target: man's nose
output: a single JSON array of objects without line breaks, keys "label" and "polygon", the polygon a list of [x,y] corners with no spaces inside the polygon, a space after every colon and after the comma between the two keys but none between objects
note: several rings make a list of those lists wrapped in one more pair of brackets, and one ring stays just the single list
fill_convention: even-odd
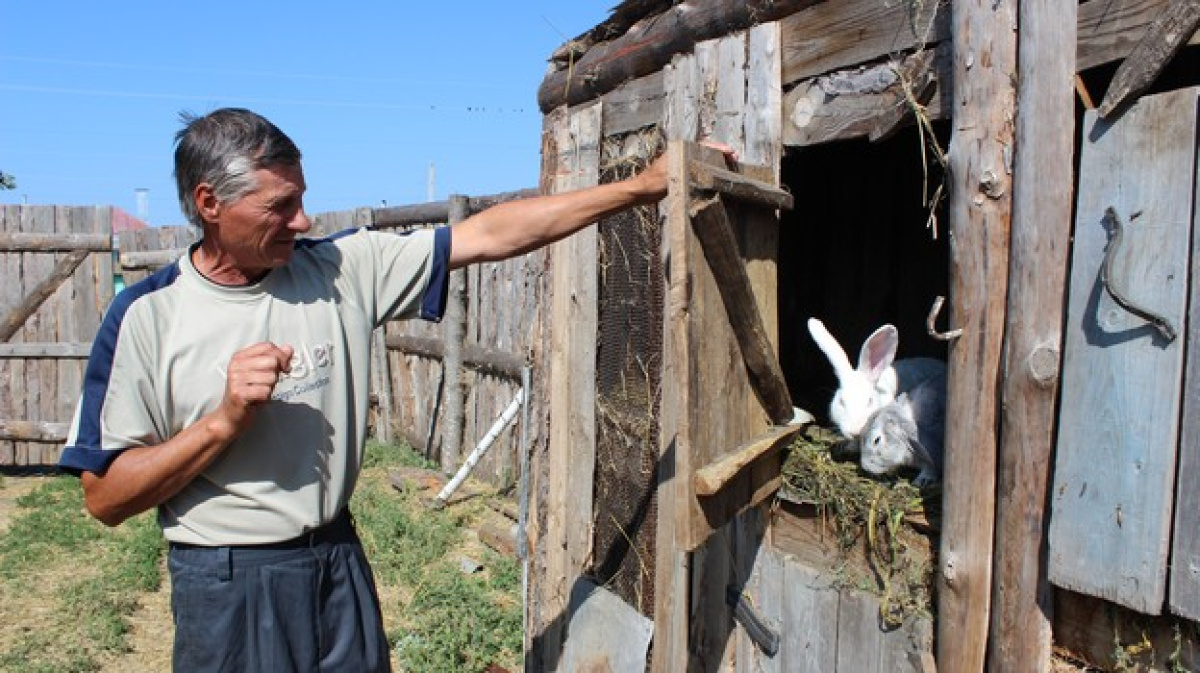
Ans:
[{"label": "man's nose", "polygon": [[312,224],[305,210],[302,207],[288,225],[288,229],[297,233],[306,233],[312,228]]}]

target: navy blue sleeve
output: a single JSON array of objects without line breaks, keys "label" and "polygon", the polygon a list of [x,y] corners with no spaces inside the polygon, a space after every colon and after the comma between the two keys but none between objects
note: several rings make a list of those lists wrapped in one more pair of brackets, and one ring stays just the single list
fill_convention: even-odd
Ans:
[{"label": "navy blue sleeve", "polygon": [[449,271],[450,273],[449,259],[451,251],[451,229],[448,225],[435,229],[430,280],[424,294],[420,309],[420,317],[430,322],[440,322],[444,314],[447,300]]},{"label": "navy blue sleeve", "polygon": [[93,342],[85,372],[81,399],[70,437],[60,456],[59,468],[69,474],[78,475],[84,471],[102,474],[121,451],[117,449],[103,449],[102,411],[109,385],[115,354],[123,320],[128,309],[138,298],[172,283],[178,275],[178,265],[171,265],[120,293],[108,310]]}]

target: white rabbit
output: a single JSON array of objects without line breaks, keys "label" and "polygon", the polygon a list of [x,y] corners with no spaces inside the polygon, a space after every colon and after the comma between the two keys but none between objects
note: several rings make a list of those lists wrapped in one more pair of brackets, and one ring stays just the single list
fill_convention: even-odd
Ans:
[{"label": "white rabbit", "polygon": [[893,402],[882,407],[872,414],[865,424],[861,438],[861,466],[867,472],[878,475],[890,473],[902,467],[915,467],[921,469],[914,482],[918,487],[940,482],[943,464],[946,402],[946,376],[944,372],[927,379],[911,390],[899,394]]},{"label": "white rabbit", "polygon": [[911,389],[929,377],[945,373],[945,362],[932,358],[910,358],[895,360],[898,344],[898,333],[894,325],[886,324],[874,331],[861,346],[857,367],[852,366],[846,353],[818,318],[809,318],[808,327],[814,340],[830,362],[839,381],[839,387],[832,399],[830,407],[830,418],[842,434],[849,438],[858,437],[868,417],[876,410],[893,401],[898,393]]}]

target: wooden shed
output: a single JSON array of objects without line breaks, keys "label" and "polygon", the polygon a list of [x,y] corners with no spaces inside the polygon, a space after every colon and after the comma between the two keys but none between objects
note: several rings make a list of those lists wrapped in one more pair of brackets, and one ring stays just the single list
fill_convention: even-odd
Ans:
[{"label": "wooden shed", "polygon": [[[619,179],[665,148],[671,169],[671,194],[659,205],[618,216],[550,248],[546,256],[544,333],[534,352],[540,425],[532,459],[526,628],[527,670],[743,671],[1035,671],[1057,666],[1196,670],[1200,579],[1197,360],[1195,246],[1200,4],[1189,0],[883,2],[628,0],[603,23],[557,50],[538,96],[545,116],[543,190],[558,191]],[[874,327],[889,322],[900,328],[900,356],[931,355],[948,361],[947,448],[939,511],[925,538],[932,561],[928,608],[888,621],[888,595],[845,581],[838,568],[858,562],[887,582],[878,566],[835,549],[822,509],[780,498],[781,466],[800,427],[791,423],[793,405],[812,412],[821,426],[836,381],[803,325],[815,315],[853,352]],[[696,141],[729,143],[740,155],[736,166]],[[590,598],[603,595],[625,607],[599,618]]]}]

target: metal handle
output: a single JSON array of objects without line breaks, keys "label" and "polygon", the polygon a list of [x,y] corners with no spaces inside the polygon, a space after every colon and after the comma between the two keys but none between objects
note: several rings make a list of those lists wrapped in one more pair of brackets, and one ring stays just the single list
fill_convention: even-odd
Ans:
[{"label": "metal handle", "polygon": [[1135,304],[1127,296],[1123,285],[1112,274],[1112,264],[1123,241],[1124,227],[1114,208],[1110,206],[1105,209],[1104,219],[1111,227],[1112,235],[1101,270],[1101,284],[1116,303],[1129,312],[1148,321],[1169,342],[1175,341],[1178,332],[1169,319]]}]

